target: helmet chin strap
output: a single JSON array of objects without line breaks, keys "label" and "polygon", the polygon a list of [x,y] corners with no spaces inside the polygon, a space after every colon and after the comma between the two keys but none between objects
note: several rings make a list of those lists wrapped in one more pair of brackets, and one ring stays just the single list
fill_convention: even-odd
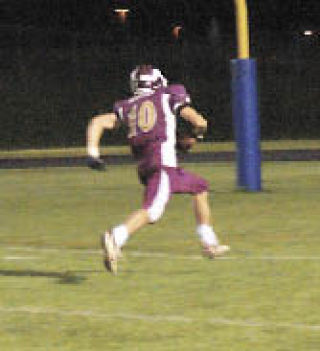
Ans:
[{"label": "helmet chin strap", "polygon": [[154,90],[150,88],[138,88],[134,91],[134,95],[145,95],[153,93],[156,90]]}]

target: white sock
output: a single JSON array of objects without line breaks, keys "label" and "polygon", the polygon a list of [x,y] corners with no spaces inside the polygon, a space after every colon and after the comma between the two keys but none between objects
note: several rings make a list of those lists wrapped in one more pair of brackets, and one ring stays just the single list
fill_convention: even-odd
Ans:
[{"label": "white sock", "polygon": [[120,225],[112,229],[112,234],[114,238],[116,245],[120,248],[125,244],[129,237],[129,234],[127,229],[125,225]]},{"label": "white sock", "polygon": [[211,246],[215,246],[219,245],[218,239],[212,227],[206,224],[201,224],[197,226],[196,231],[200,239],[203,244]]}]

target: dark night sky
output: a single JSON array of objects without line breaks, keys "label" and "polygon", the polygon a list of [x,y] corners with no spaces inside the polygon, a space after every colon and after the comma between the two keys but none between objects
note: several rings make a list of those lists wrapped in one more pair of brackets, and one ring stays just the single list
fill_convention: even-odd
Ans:
[{"label": "dark night sky", "polygon": [[[138,33],[160,33],[175,24],[181,24],[191,31],[201,33],[206,31],[214,19],[220,32],[232,32],[234,28],[234,11],[233,0],[98,0],[1,0],[5,10],[6,24],[26,28],[30,27],[64,29],[72,31],[96,31],[111,28],[119,25],[112,10],[117,7],[128,7],[131,11],[127,23],[130,30]],[[319,30],[320,0],[247,0],[249,11],[251,28],[257,31],[261,30],[275,32],[289,31],[293,32],[309,28]]]}]

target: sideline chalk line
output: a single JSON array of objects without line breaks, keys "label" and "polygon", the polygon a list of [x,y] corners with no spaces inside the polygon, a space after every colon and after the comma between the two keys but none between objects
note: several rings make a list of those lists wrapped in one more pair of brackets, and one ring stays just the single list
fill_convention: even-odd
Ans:
[{"label": "sideline chalk line", "polygon": [[216,325],[259,328],[283,328],[316,331],[320,330],[320,325],[312,325],[297,323],[277,323],[260,321],[240,320],[236,320],[221,318],[205,318],[201,319],[183,316],[171,315],[152,315],[142,314],[120,313],[111,313],[109,314],[97,311],[87,310],[64,310],[52,308],[45,308],[28,306],[12,307],[6,307],[0,306],[0,313],[21,313],[37,315],[48,314],[58,315],[60,316],[87,317],[105,319],[138,320],[151,323],[161,322],[192,324],[201,322]]},{"label": "sideline chalk line", "polygon": [[[101,250],[93,249],[81,249],[59,248],[40,247],[16,246],[4,246],[1,248],[12,251],[33,252],[72,253],[79,254],[90,254],[95,255],[101,253]],[[315,261],[320,260],[320,256],[225,256],[215,258],[222,261],[235,260],[276,260],[280,261],[301,260],[306,260]],[[163,258],[179,260],[203,260],[203,257],[200,255],[178,255],[159,252],[154,252],[134,251],[127,250],[124,254],[132,257],[153,258]],[[32,259],[27,257],[24,259]],[[22,257],[19,259],[23,259]]]}]

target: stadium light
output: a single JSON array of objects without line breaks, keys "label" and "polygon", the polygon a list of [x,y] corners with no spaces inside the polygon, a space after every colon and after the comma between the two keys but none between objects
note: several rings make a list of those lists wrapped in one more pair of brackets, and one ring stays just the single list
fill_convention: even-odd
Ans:
[{"label": "stadium light", "polygon": [[303,35],[307,36],[311,36],[315,33],[311,30],[305,30],[303,33]]},{"label": "stadium light", "polygon": [[114,9],[114,11],[119,18],[122,23],[126,23],[125,22],[127,18],[127,16],[130,11],[128,8],[116,8],[118,9]]},{"label": "stadium light", "polygon": [[178,25],[174,27],[172,31],[173,35],[175,38],[176,39],[178,39],[179,38],[180,32],[182,28],[182,26]]}]

